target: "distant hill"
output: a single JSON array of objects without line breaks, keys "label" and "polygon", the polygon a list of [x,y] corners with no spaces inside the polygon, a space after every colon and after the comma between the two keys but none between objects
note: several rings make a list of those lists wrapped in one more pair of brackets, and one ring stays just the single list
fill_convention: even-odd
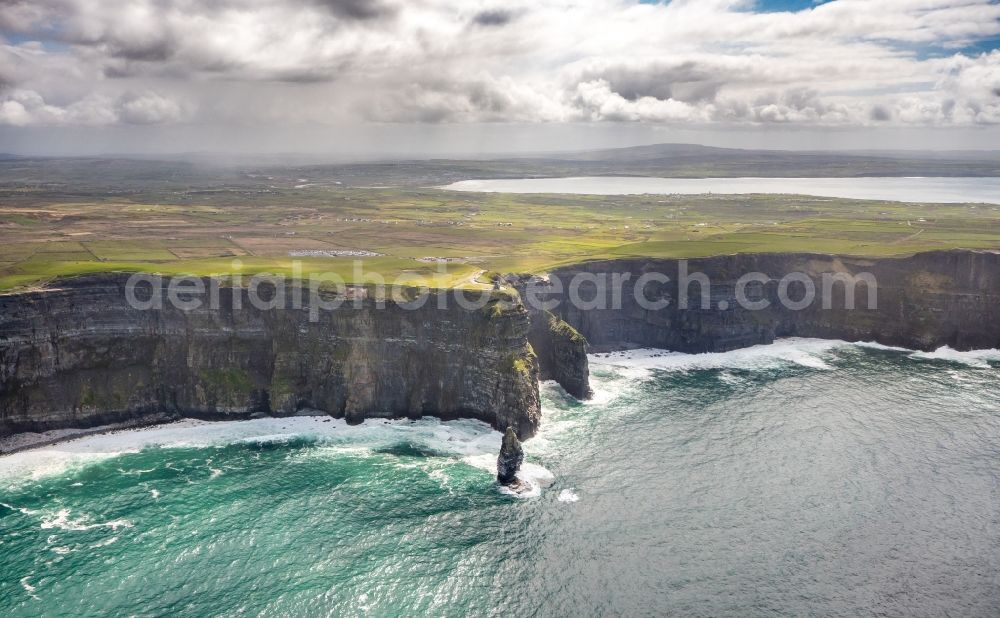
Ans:
[{"label": "distant hill", "polygon": [[544,156],[522,157],[526,158],[539,158],[572,161],[618,161],[622,162],[637,161],[645,161],[669,158],[698,157],[724,157],[741,156],[751,151],[736,149],[712,147],[694,144],[675,144],[665,143],[658,144],[619,148],[553,153]]},{"label": "distant hill", "polygon": [[164,160],[117,157],[42,158],[0,154],[0,187],[34,184],[82,193],[107,191],[126,192],[157,190],[171,191],[196,189],[266,191],[275,186],[302,184],[298,179],[333,186],[391,186],[428,187],[469,179],[526,178],[581,176],[634,176],[688,178],[707,177],[802,177],[945,176],[1000,177],[1000,151],[873,151],[859,152],[747,150],[686,144],[658,144],[633,147],[478,159],[441,159],[342,163],[325,163],[264,160],[232,160],[224,163],[211,157]]},{"label": "distant hill", "polygon": [[607,149],[549,153],[527,157],[516,157],[520,159],[543,159],[568,161],[639,162],[700,158],[737,160],[766,158],[783,159],[803,156],[848,159],[931,160],[993,161],[1000,162],[1000,150],[980,151],[971,150],[951,151],[891,150],[837,151],[806,150],[802,151],[724,148],[690,144],[663,143],[648,145]]},{"label": "distant hill", "polygon": [[[651,145],[577,152],[553,153],[540,156],[501,159],[490,162],[494,165],[505,164],[513,168],[532,167],[541,175],[617,175],[683,177],[723,177],[746,176],[777,177],[944,176],[1000,176],[1000,151],[964,151],[944,152],[922,151],[817,151],[749,150],[712,147],[690,144],[656,144]],[[469,165],[468,161],[454,163]]]}]

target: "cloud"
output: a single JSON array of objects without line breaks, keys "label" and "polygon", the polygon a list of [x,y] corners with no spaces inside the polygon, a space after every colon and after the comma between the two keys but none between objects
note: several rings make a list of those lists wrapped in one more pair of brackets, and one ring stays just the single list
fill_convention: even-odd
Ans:
[{"label": "cloud", "polygon": [[181,107],[177,102],[153,92],[139,94],[129,94],[118,101],[117,107],[120,118],[124,122],[132,124],[158,124],[177,121],[182,117]]},{"label": "cloud", "polygon": [[394,16],[396,12],[396,7],[384,3],[378,0],[316,0],[319,4],[331,11],[336,16],[349,19],[367,21]]},{"label": "cloud", "polygon": [[751,0],[675,0],[654,5],[625,0],[507,0],[406,0],[5,0],[0,9],[0,124],[86,124],[202,122],[217,123],[363,121],[396,122],[623,122],[829,126],[906,125],[980,125],[1000,122],[1000,52],[964,53],[968,45],[1000,36],[1000,3],[983,0],[834,0],[793,12],[755,12]]},{"label": "cloud", "polygon": [[21,102],[14,100],[5,100],[0,103],[0,124],[5,124],[15,126],[25,126],[31,123],[31,117],[27,110]]},{"label": "cloud", "polygon": [[489,27],[498,26],[504,26],[508,24],[514,19],[514,15],[511,11],[502,9],[491,9],[477,12],[472,19],[472,23],[476,25]]},{"label": "cloud", "polygon": [[432,123],[455,122],[554,122],[565,120],[569,110],[555,99],[554,93],[542,91],[509,77],[494,78],[487,74],[475,76],[416,76],[413,82],[388,89],[362,108],[362,115],[365,119],[380,122],[425,122]]},{"label": "cloud", "polygon": [[137,94],[127,94],[114,100],[101,95],[91,95],[62,106],[49,103],[39,93],[29,90],[16,90],[0,99],[0,124],[8,124],[16,126],[45,125],[65,125],[102,126],[118,124],[158,124],[179,121],[183,115],[182,107],[176,102],[152,92]]},{"label": "cloud", "polygon": [[710,110],[670,98],[663,99],[652,96],[627,97],[613,90],[608,82],[603,80],[595,80],[578,84],[571,103],[581,120],[606,121],[684,122],[709,121]]},{"label": "cloud", "polygon": [[872,106],[870,114],[871,120],[877,122],[884,122],[892,119],[892,111],[887,107],[881,104],[877,104]]}]

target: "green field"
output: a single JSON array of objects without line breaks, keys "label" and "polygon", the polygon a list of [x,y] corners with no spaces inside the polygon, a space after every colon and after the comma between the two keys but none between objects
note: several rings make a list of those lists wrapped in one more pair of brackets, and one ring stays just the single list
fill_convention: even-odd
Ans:
[{"label": "green field", "polygon": [[[367,189],[330,186],[299,187],[285,181],[262,190],[152,191],[133,189],[112,196],[108,190],[78,191],[23,186],[0,194],[0,290],[34,286],[59,276],[106,271],[144,271],[168,274],[276,273],[286,275],[331,272],[356,283],[355,260],[360,259],[366,273],[378,273],[390,281],[401,275],[423,279],[432,286],[477,285],[478,272],[544,271],[552,267],[586,260],[633,257],[690,257],[743,252],[804,251],[873,256],[896,255],[946,248],[1000,248],[1000,207],[991,205],[919,204],[795,196],[590,196],[465,193],[415,188]],[[337,254],[356,250],[380,255],[360,258]]]}]

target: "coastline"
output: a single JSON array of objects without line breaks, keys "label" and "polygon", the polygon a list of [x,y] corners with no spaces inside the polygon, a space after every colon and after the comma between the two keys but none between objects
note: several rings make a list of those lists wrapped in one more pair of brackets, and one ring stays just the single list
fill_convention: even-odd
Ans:
[{"label": "coastline", "polygon": [[151,413],[120,422],[102,424],[90,427],[53,429],[42,432],[24,432],[0,438],[0,459],[10,455],[71,442],[89,437],[113,435],[126,432],[136,432],[174,425],[178,428],[218,425],[264,419],[279,420],[301,417],[320,417],[324,419],[343,421],[318,410],[304,410],[294,415],[258,415],[242,417],[227,417],[220,415],[207,415],[202,417],[165,413]]},{"label": "coastline", "polygon": [[[949,362],[980,369],[989,368],[989,362],[1000,362],[1000,348],[959,351],[944,345],[930,352],[867,341],[856,342],[834,339],[788,337],[778,339],[773,342],[725,352],[686,353],[654,348],[635,347],[608,351],[594,351],[588,355],[591,365],[598,367],[613,367],[637,370],[682,371],[705,369],[756,368],[777,363],[791,363],[815,369],[831,369],[815,355],[834,349],[847,346],[897,352],[918,360]],[[0,438],[0,461],[8,456],[97,436],[108,436],[126,432],[138,432],[171,426],[182,429],[252,421],[281,421],[296,418],[313,418],[320,422],[347,422],[317,410],[304,410],[297,414],[288,416],[259,416],[240,418],[182,416],[165,413],[148,414],[126,421],[83,428],[66,428],[37,432],[25,432]],[[367,421],[383,424],[410,424],[415,421],[404,419],[373,419]],[[472,419],[444,419],[429,415],[424,420],[441,423]]]},{"label": "coastline", "polygon": [[72,428],[54,429],[41,432],[24,432],[0,438],[0,458],[26,451],[38,449],[97,435],[110,435],[124,431],[133,431],[192,420],[163,413],[146,415],[125,421],[86,428]]},{"label": "coastline", "polygon": [[[712,280],[699,308],[681,309],[676,302],[648,312],[626,286],[620,307],[578,306],[555,291],[546,299],[560,302],[547,316],[520,306],[497,312],[461,308],[406,310],[403,305],[387,305],[384,311],[374,304],[331,312],[316,323],[287,303],[275,312],[248,303],[186,311],[171,305],[149,312],[125,305],[121,276],[81,277],[49,291],[0,298],[0,321],[9,334],[0,345],[4,379],[0,391],[0,454],[15,453],[85,436],[161,424],[181,418],[236,420],[290,417],[317,410],[351,424],[377,418],[479,419],[499,431],[513,425],[523,439],[535,435],[540,421],[539,380],[554,379],[578,399],[589,395],[587,350],[603,353],[645,348],[661,350],[646,364],[677,364],[679,354],[743,352],[744,357],[787,337],[877,344],[923,351],[920,356],[960,357],[964,350],[986,350],[992,361],[1000,344],[1000,330],[992,315],[1000,289],[998,253],[971,251],[926,252],[906,258],[873,260],[816,254],[743,254],[691,260],[691,268]],[[845,282],[839,297],[793,309],[780,302],[782,272],[800,273],[815,282],[828,273],[877,276],[878,286],[862,285],[858,310]],[[556,282],[615,272],[638,282],[645,271],[674,273],[678,260],[631,259],[580,264],[550,274]],[[760,292],[767,306],[759,309],[740,306],[737,273],[759,273],[768,280]],[[464,345],[454,333],[467,334],[476,345]],[[669,300],[678,290],[669,286],[660,291]]]},{"label": "coastline", "polygon": [[[43,444],[40,436],[32,436],[16,450],[0,456],[0,481],[18,483],[24,480],[61,473],[80,464],[154,448],[201,448],[242,443],[277,443],[302,440],[314,441],[327,448],[352,451],[390,449],[401,442],[420,444],[427,452],[454,462],[462,462],[496,477],[496,455],[502,435],[486,423],[473,419],[445,420],[429,417],[417,420],[403,419],[370,419],[356,426],[316,411],[291,417],[265,417],[249,419],[215,420],[184,418],[159,420],[147,418],[147,424],[126,427],[105,425],[85,430],[63,430],[57,437],[50,433]],[[525,461],[517,477],[526,483],[527,491],[513,493],[499,487],[500,492],[519,498],[533,498],[554,481],[554,474],[538,463]]]}]

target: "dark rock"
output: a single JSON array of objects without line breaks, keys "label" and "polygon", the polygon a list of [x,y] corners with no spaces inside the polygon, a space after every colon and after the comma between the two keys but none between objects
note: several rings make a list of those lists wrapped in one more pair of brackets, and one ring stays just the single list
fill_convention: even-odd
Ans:
[{"label": "dark rock", "polygon": [[471,311],[451,302],[442,310],[433,296],[421,308],[403,307],[388,300],[381,309],[373,299],[345,302],[336,309],[318,311],[318,321],[309,319],[308,294],[304,294],[305,307],[295,308],[293,291],[286,294],[285,304],[274,309],[254,307],[245,289],[221,288],[218,307],[184,311],[170,306],[164,289],[162,309],[136,310],[125,301],[126,274],[107,274],[58,280],[43,290],[0,295],[0,435],[60,428],[87,428],[156,413],[216,420],[295,415],[301,410],[317,410],[356,424],[368,418],[475,418],[502,430],[511,425],[522,439],[534,435],[540,420],[537,365],[527,340],[530,320],[518,302]]},{"label": "dark rock", "polygon": [[544,380],[554,380],[570,394],[579,399],[589,399],[592,395],[589,380],[588,342],[575,328],[548,311],[531,312],[532,325],[529,334],[529,341],[538,359],[540,378]]},{"label": "dark rock", "polygon": [[522,446],[512,426],[506,428],[497,462],[497,480],[502,484],[507,485],[511,485],[517,482],[516,475],[522,465],[524,457]]},{"label": "dark rock", "polygon": [[[302,410],[320,410],[353,423],[369,418],[476,418],[526,439],[536,432],[540,419],[537,378],[554,379],[578,398],[590,393],[586,350],[604,351],[648,346],[684,352],[722,351],[772,342],[776,337],[791,336],[867,341],[930,351],[944,345],[961,350],[1000,347],[1000,252],[956,250],[880,259],[811,254],[742,254],[688,260],[688,272],[703,272],[712,282],[705,290],[692,283],[689,309],[678,308],[678,260],[634,259],[588,263],[552,272],[564,291],[575,273],[621,273],[631,275],[628,286],[650,271],[667,274],[671,281],[645,291],[671,302],[661,309],[641,308],[629,286],[609,308],[574,308],[561,292],[548,295],[562,302],[552,313],[527,310],[520,302],[493,303],[483,310],[465,310],[453,303],[439,310],[436,297],[415,309],[361,297],[309,320],[309,306],[296,307],[294,292],[276,309],[255,309],[245,289],[223,288],[217,308],[136,310],[127,304],[124,289],[128,274],[103,274],[56,281],[44,290],[0,295],[0,437],[26,431],[92,427],[154,415],[225,419],[293,415]],[[821,291],[812,306],[794,311],[778,302],[778,280],[792,272],[806,273],[820,292],[824,273],[872,273],[878,281],[877,308],[869,309],[867,287],[858,286],[854,310],[844,308],[844,284],[837,283],[830,307],[823,307]],[[739,306],[735,293],[737,279],[755,271],[766,278],[752,300],[768,300],[768,308],[754,311]],[[521,292],[535,278],[519,275],[507,281]]]},{"label": "dark rock", "polygon": [[[927,351],[946,345],[959,350],[1000,348],[1000,319],[996,319],[1000,301],[1000,253],[993,251],[952,250],[928,252],[900,258],[867,258],[814,254],[740,254],[687,260],[689,273],[705,273],[711,284],[703,291],[698,283],[690,283],[688,309],[679,308],[678,259],[634,259],[587,263],[554,271],[550,278],[559,279],[564,291],[576,273],[632,275],[620,296],[620,307],[580,309],[569,304],[566,294],[552,295],[561,302],[554,312],[585,336],[592,350],[603,351],[648,347],[691,353],[719,352],[773,342],[775,338],[791,336],[873,342]],[[855,309],[846,309],[844,283],[836,282],[824,308],[823,275],[836,273],[851,276],[868,272],[877,280],[877,307],[869,309],[867,288],[863,284],[856,287]],[[778,281],[793,272],[806,274],[815,284],[816,301],[801,310],[790,309],[779,302]],[[738,278],[756,271],[768,279],[749,300],[765,300],[770,306],[755,311],[741,307],[735,293]],[[661,273],[671,278],[665,285],[649,284],[645,291],[645,298],[669,300],[667,307],[646,310],[636,302],[633,285],[644,273]],[[797,301],[803,294],[789,290],[789,296]],[[702,309],[702,299],[708,300],[708,309]]]},{"label": "dark rock", "polygon": [[[532,306],[532,303],[526,303],[531,323],[528,339],[538,361],[540,380],[554,380],[570,394],[579,399],[588,399],[592,394],[589,382],[588,340],[569,324],[551,312]],[[528,286],[533,285],[533,293],[540,302],[548,298],[550,294],[546,292],[546,280],[536,276],[511,274],[506,276],[505,281],[517,289],[522,298],[526,298]]]}]

